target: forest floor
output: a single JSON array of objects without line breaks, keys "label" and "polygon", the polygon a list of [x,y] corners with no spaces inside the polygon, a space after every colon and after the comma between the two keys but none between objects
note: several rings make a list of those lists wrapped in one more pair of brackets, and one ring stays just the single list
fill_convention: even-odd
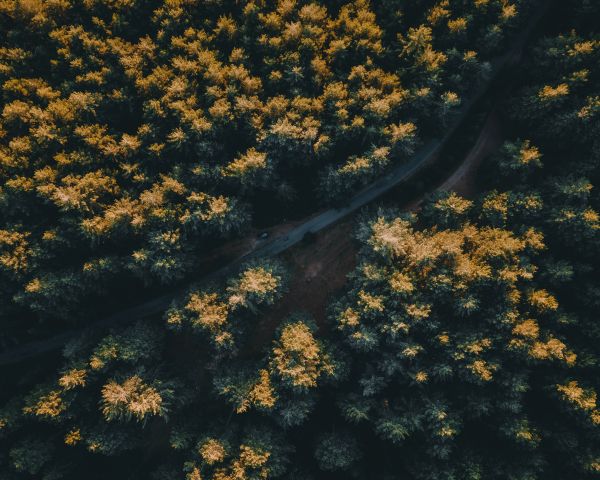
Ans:
[{"label": "forest floor", "polygon": [[[346,282],[347,275],[355,268],[358,248],[353,236],[358,213],[315,235],[313,241],[301,243],[281,255],[292,272],[288,291],[273,309],[269,310],[262,319],[253,342],[254,345],[264,345],[272,337],[272,333],[284,318],[297,311],[303,311],[312,315],[321,329],[325,326],[327,314],[327,306],[332,298],[339,294]],[[451,190],[468,198],[474,198],[479,192],[476,181],[479,167],[486,158],[497,150],[504,140],[502,125],[495,108],[488,116],[475,143],[454,172],[442,183],[432,188],[432,190]],[[425,194],[418,199],[395,206],[403,211],[415,211],[419,209]]]},{"label": "forest floor", "polygon": [[273,332],[282,321],[293,312],[300,311],[310,313],[321,327],[324,323],[329,299],[342,289],[346,281],[347,274],[355,268],[357,246],[353,239],[355,224],[353,216],[317,234],[313,241],[300,244],[285,252],[281,257],[292,273],[287,292],[274,308],[270,309],[261,320],[252,345],[265,345],[272,337]]}]

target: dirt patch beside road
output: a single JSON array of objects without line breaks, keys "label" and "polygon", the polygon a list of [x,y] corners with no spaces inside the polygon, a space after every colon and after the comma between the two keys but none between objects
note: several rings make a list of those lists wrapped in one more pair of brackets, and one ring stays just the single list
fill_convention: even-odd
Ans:
[{"label": "dirt patch beside road", "polygon": [[320,328],[324,326],[326,315],[326,309],[329,302],[341,289],[346,284],[346,275],[354,269],[357,251],[357,246],[352,238],[355,225],[354,220],[350,219],[342,222],[316,235],[312,241],[300,244],[283,254],[283,260],[289,266],[291,274],[287,292],[281,301],[262,318],[253,345],[264,345],[272,339],[273,332],[286,317],[295,312],[302,311],[309,313],[313,316]]}]

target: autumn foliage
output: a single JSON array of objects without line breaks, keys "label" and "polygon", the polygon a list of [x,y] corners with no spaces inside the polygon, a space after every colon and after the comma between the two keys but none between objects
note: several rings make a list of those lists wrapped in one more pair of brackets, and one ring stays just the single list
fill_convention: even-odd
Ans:
[{"label": "autumn foliage", "polygon": [[[393,198],[357,214],[355,226],[356,265],[321,319],[302,312],[277,315],[298,274],[278,258],[253,259],[221,278],[188,282],[163,314],[85,333],[65,344],[60,359],[44,358],[29,369],[5,369],[10,387],[0,393],[0,479],[263,480],[272,479],[549,480],[592,480],[600,473],[600,331],[598,327],[600,235],[600,45],[597,1],[576,0],[551,8],[508,81],[496,86],[506,141],[480,167],[477,192],[467,198],[446,190],[427,194],[417,211],[401,211]],[[455,110],[487,74],[489,64],[539,4],[526,0],[220,1],[0,1],[0,320],[5,338],[44,334],[61,323],[84,324],[120,292],[154,293],[191,275],[202,277],[202,260],[217,246],[278,208],[307,212],[324,203],[340,201],[413,154],[423,140],[444,132]]]}]

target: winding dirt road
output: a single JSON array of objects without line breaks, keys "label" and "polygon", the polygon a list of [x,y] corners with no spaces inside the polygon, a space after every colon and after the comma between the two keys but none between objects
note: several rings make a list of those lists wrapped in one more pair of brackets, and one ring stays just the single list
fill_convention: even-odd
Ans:
[{"label": "winding dirt road", "polygon": [[[312,243],[298,245],[284,253],[284,258],[292,273],[289,290],[273,309],[269,310],[262,318],[251,344],[259,347],[269,340],[282,319],[297,311],[305,311],[315,319],[320,328],[326,328],[327,305],[344,287],[347,275],[356,267],[357,246],[353,239],[355,218],[348,218],[316,236]],[[432,189],[439,191],[453,191],[468,198],[479,193],[476,182],[477,171],[484,160],[502,145],[504,138],[501,121],[494,108],[486,120],[475,143],[458,166],[443,183]],[[428,191],[421,199],[396,206],[403,211],[417,211]]]}]

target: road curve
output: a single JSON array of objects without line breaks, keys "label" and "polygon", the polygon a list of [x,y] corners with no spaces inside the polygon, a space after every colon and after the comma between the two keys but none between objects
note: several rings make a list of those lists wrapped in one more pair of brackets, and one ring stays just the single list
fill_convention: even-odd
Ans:
[{"label": "road curve", "polygon": [[455,171],[448,177],[444,181],[436,190],[439,191],[448,191],[453,190],[460,194],[460,185],[465,179],[470,174],[477,168],[485,157],[498,149],[504,140],[498,114],[494,107],[487,117],[485,123],[475,144]]},{"label": "road curve", "polygon": [[[463,122],[475,103],[486,93],[492,82],[506,66],[513,64],[520,58],[523,48],[531,33],[547,9],[549,2],[538,10],[525,29],[516,39],[509,52],[491,61],[491,73],[487,80],[466,103],[461,106],[443,137],[428,141],[409,161],[397,166],[359,192],[344,207],[328,209],[317,214],[288,232],[277,237],[217,270],[191,282],[207,282],[222,278],[236,272],[244,263],[258,258],[278,255],[303,240],[307,233],[316,233],[330,226],[368,204],[400,184],[410,179],[432,161]],[[71,339],[91,330],[101,330],[109,327],[160,314],[170,307],[172,302],[187,290],[187,286],[172,291],[136,306],[128,308],[92,323],[83,328],[66,332],[47,339],[33,342],[14,348],[0,354],[0,366],[14,364],[39,355],[60,349]]]}]

